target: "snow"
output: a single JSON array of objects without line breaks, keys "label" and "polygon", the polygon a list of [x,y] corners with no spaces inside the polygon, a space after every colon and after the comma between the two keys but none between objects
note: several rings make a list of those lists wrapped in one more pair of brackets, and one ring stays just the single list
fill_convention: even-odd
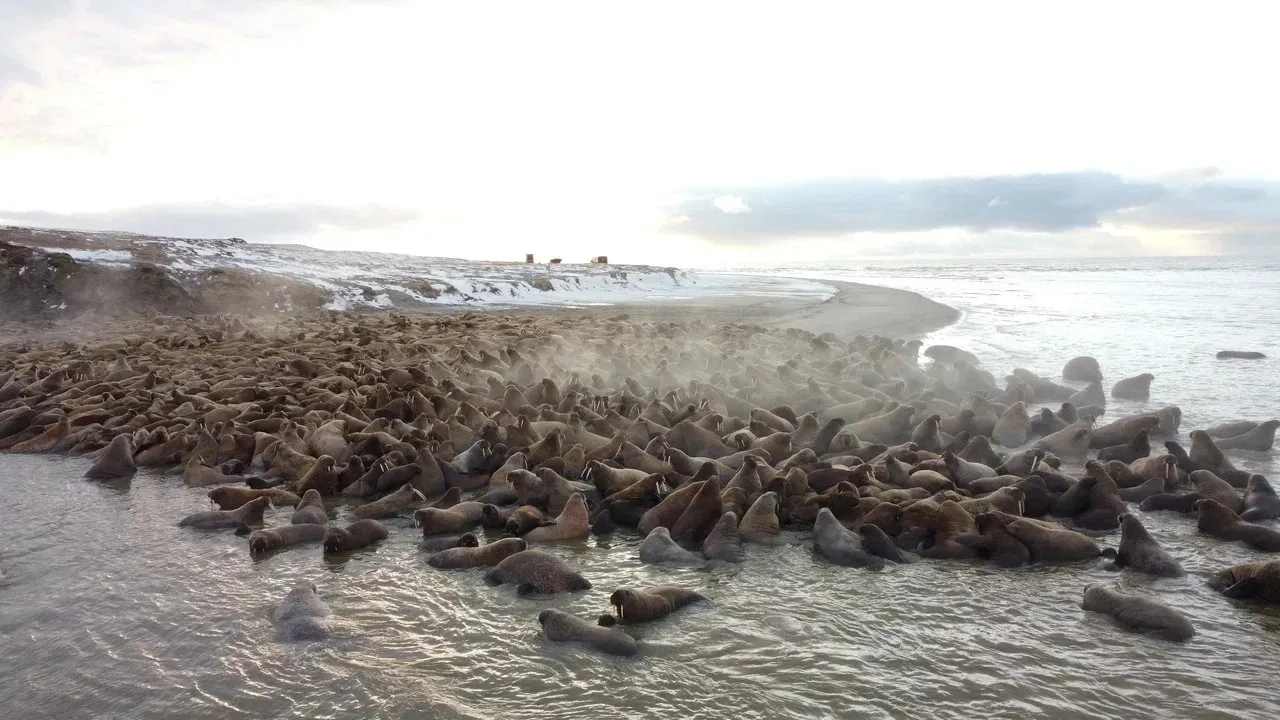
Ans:
[{"label": "snow", "polygon": [[[672,268],[599,264],[529,264],[513,262],[480,262],[449,258],[400,255],[360,251],[332,252],[296,245],[253,244],[231,239],[172,239],[120,233],[87,233],[57,231],[29,239],[33,246],[64,252],[81,261],[109,264],[127,263],[137,256],[167,267],[178,279],[188,279],[217,267],[233,267],[277,279],[310,283],[329,294],[326,309],[391,308],[431,305],[461,305],[477,307],[529,306],[606,306],[618,303],[683,301],[712,296],[788,297],[826,299],[836,294],[834,287],[821,281],[714,273],[698,273]],[[72,244],[93,244],[102,249],[65,249]],[[534,285],[550,285],[551,290],[540,289]]]}]

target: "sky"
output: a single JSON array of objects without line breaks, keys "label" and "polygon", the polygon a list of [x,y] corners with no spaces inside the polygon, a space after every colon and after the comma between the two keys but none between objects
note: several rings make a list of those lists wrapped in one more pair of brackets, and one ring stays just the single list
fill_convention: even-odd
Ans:
[{"label": "sky", "polygon": [[788,2],[401,2],[397,0],[0,0],[0,223],[311,244],[319,247],[495,259],[609,256],[612,261],[703,267],[902,256],[1072,256],[1271,253],[1280,247],[1280,161],[1273,74],[1280,61],[1273,31],[1280,12],[1266,3]]}]

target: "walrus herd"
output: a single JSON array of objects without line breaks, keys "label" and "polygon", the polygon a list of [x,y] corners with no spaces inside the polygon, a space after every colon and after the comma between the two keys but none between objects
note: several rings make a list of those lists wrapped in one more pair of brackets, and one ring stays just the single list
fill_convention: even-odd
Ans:
[{"label": "walrus herd", "polygon": [[[822,562],[879,573],[916,561],[988,562],[1001,567],[1114,560],[1115,569],[1161,577],[1184,576],[1182,566],[1147,533],[1133,508],[1193,516],[1199,533],[1267,553],[1280,552],[1280,500],[1266,478],[1237,469],[1225,451],[1270,451],[1279,421],[1241,421],[1191,432],[1187,449],[1176,441],[1183,413],[1171,405],[1102,423],[1108,399],[1100,364],[1091,357],[1071,358],[1057,381],[1018,367],[999,384],[972,353],[959,348],[861,336],[850,339],[743,324],[632,321],[628,316],[463,314],[434,316],[332,314],[259,322],[238,317],[154,318],[88,342],[22,343],[0,347],[0,449],[15,453],[58,452],[92,461],[86,477],[99,482],[130,478],[141,467],[157,468],[207,492],[212,509],[173,519],[180,526],[244,534],[253,555],[309,544],[335,554],[375,545],[412,520],[434,569],[477,569],[477,579],[527,595],[585,591],[593,584],[548,546],[610,533],[639,533],[642,562],[680,566],[746,562],[750,545],[808,542]],[[549,608],[536,616],[545,637],[622,656],[643,649],[621,626],[658,619],[706,597],[684,587],[614,588],[609,613],[592,622]],[[1084,589],[1083,609],[1108,614],[1124,627],[1179,641],[1195,634],[1183,614],[1157,602],[1092,584]],[[1280,559],[1223,568],[1207,582],[1226,597],[1280,603]],[[276,617],[287,637],[327,637],[330,613],[309,582],[295,588]],[[1155,377],[1147,372],[1113,383],[1109,396],[1145,402]],[[330,522],[342,505],[352,506],[345,523]],[[1119,530],[1118,548],[1099,544]]]}]

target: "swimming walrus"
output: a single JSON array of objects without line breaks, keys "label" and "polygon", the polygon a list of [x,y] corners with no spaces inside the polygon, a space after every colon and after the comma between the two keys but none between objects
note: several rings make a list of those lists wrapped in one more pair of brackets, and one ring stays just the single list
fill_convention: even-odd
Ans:
[{"label": "swimming walrus", "polygon": [[[672,585],[665,585],[656,587],[638,588],[618,588],[610,596],[609,601],[615,612],[615,616],[607,616],[611,621],[629,623],[649,622],[663,618],[677,610],[699,601],[705,601],[706,597],[692,590]],[[603,617],[600,624],[607,624]]]},{"label": "swimming walrus", "polygon": [[1115,555],[1114,565],[1118,568],[1130,568],[1137,571],[1161,577],[1180,577],[1186,574],[1181,565],[1160,546],[1150,535],[1137,517],[1129,513],[1120,515],[1121,540]]},{"label": "swimming walrus", "polygon": [[[328,521],[328,515],[324,505],[323,499],[318,491],[314,489],[308,489],[296,506],[290,520],[291,524],[310,524],[325,525]],[[272,492],[270,491],[258,491],[262,492]]]},{"label": "swimming walrus", "polygon": [[1093,583],[1085,587],[1082,605],[1083,610],[1109,615],[1119,624],[1132,631],[1147,633],[1172,641],[1186,641],[1194,635],[1194,628],[1183,614],[1162,603],[1132,595],[1121,593]]},{"label": "swimming walrus", "polygon": [[85,473],[85,477],[99,480],[118,479],[131,477],[135,474],[137,469],[133,459],[134,447],[132,436],[127,433],[115,436],[98,457],[91,468]]},{"label": "swimming walrus", "polygon": [[266,497],[260,497],[246,503],[238,508],[230,511],[218,510],[206,511],[192,514],[185,517],[177,524],[181,527],[193,527],[199,529],[210,529],[239,528],[250,525],[263,523],[263,515],[270,503]]},{"label": "swimming walrus", "polygon": [[597,651],[609,654],[623,656],[633,656],[639,652],[639,647],[634,638],[617,627],[605,627],[585,621],[575,616],[557,609],[543,609],[538,616],[538,621],[546,638],[554,642],[569,643],[578,643]]},{"label": "swimming walrus", "polygon": [[321,542],[324,538],[328,527],[322,524],[294,524],[257,530],[249,534],[248,545],[250,553],[262,553],[307,542]]},{"label": "swimming walrus", "polygon": [[518,538],[502,538],[483,546],[473,547],[455,547],[442,550],[428,559],[428,564],[433,567],[443,569],[451,569],[494,566],[511,556],[528,548],[525,540]]},{"label": "swimming walrus", "polygon": [[274,614],[274,619],[277,632],[282,638],[291,641],[313,641],[326,639],[332,631],[332,624],[329,619],[332,614],[331,609],[319,598],[317,589],[314,583],[305,581],[296,585],[278,606]]},{"label": "swimming walrus", "polygon": [[519,595],[552,594],[559,592],[573,592],[592,589],[591,583],[557,556],[541,550],[526,549],[504,559],[485,574],[484,581],[491,585],[515,584]]},{"label": "swimming walrus", "polygon": [[1280,604],[1280,561],[1276,560],[1252,562],[1234,565],[1214,573],[1208,581],[1209,586],[1228,597],[1236,599],[1255,599],[1274,604]]},{"label": "swimming walrus", "polygon": [[669,531],[664,527],[660,526],[653,529],[641,543],[638,549],[638,555],[641,562],[649,564],[660,564],[665,565],[699,567],[705,564],[704,560],[696,554],[678,545],[671,537]]},{"label": "swimming walrus", "polygon": [[336,527],[328,527],[323,539],[324,549],[326,553],[344,552],[361,548],[374,544],[388,537],[389,533],[383,524],[373,519],[361,519],[350,524],[344,528]]}]

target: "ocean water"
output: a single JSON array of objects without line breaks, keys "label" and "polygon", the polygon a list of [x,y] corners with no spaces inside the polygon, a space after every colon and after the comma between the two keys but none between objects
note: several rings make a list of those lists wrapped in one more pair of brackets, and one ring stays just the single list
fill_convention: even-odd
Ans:
[{"label": "ocean water", "polygon": [[[925,344],[951,344],[972,351],[1000,382],[1013,368],[1022,367],[1060,382],[1063,365],[1073,356],[1090,355],[1100,360],[1106,391],[1119,379],[1149,372],[1155,375],[1148,403],[1109,400],[1106,419],[1166,405],[1177,405],[1183,410],[1183,442],[1188,431],[1240,419],[1261,420],[1280,417],[1280,261],[1193,257],[1090,260],[954,261],[943,263],[851,263],[840,265],[792,265],[767,271],[782,276],[852,281],[913,291],[962,311],[958,322],[922,337]],[[1217,351],[1228,350],[1257,350],[1269,355],[1265,360],[1217,360]],[[1269,474],[1277,467],[1269,455],[1243,458],[1243,465]],[[764,272],[746,267],[743,272]]]},{"label": "ocean water", "polygon": [[[1228,564],[1266,557],[1248,548],[1197,535],[1192,520],[1169,513],[1142,514],[1144,525],[1191,573],[1176,581],[1107,572],[1100,562],[1000,570],[977,563],[926,561],[876,574],[832,566],[813,557],[805,534],[788,533],[780,547],[752,546],[743,565],[678,570],[638,563],[634,531],[554,547],[596,586],[583,593],[531,600],[481,582],[482,570],[440,571],[430,568],[409,520],[391,521],[391,538],[373,548],[328,558],[312,545],[251,559],[242,537],[175,527],[176,518],[208,507],[204,489],[187,488],[176,478],[145,470],[126,483],[87,483],[83,458],[0,455],[0,718],[494,718],[1075,718],[1108,717],[1280,718],[1280,699],[1270,690],[1280,671],[1280,610],[1227,601],[1204,586],[1205,575]],[[1280,267],[1204,260],[1145,260],[1126,263],[999,263],[782,269],[779,275],[873,283],[915,291],[963,311],[960,321],[925,338],[971,349],[998,377],[1017,366],[1056,378],[1067,358],[1083,353],[1098,357],[1109,380],[1149,371],[1156,375],[1150,403],[1112,403],[1108,416],[1174,403],[1184,410],[1183,430],[1240,418],[1263,419],[1280,414],[1276,359],[1280,352]],[[667,583],[696,588],[711,600],[634,631],[645,648],[641,657],[622,660],[544,641],[534,619],[541,608],[555,607],[587,617],[606,611],[613,587]],[[1082,587],[1097,581],[1168,603],[1189,615],[1198,635],[1181,645],[1129,633],[1079,608]],[[315,581],[341,624],[329,642],[282,644],[272,634],[273,605],[302,579]],[[1276,467],[1271,453],[1231,452],[1238,466],[1270,474]],[[1229,348],[1267,351],[1265,362],[1216,361],[1215,351]],[[334,501],[330,522],[348,523],[351,507]],[[268,525],[287,522],[288,508],[268,512]]]}]

